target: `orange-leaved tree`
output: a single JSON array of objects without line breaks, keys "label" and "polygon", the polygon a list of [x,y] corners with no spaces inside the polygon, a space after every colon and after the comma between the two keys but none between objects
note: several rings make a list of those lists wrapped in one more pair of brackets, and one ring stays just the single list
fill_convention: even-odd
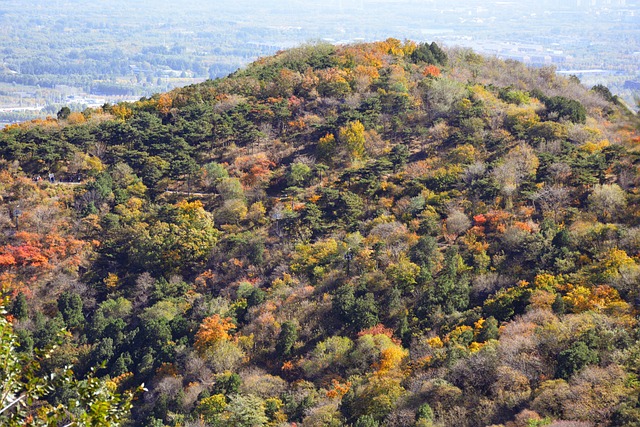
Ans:
[{"label": "orange-leaved tree", "polygon": [[198,331],[196,334],[194,346],[197,351],[202,354],[207,352],[207,351],[218,343],[231,340],[233,336],[229,333],[236,327],[232,322],[230,318],[222,318],[218,313],[209,317],[205,318]]}]

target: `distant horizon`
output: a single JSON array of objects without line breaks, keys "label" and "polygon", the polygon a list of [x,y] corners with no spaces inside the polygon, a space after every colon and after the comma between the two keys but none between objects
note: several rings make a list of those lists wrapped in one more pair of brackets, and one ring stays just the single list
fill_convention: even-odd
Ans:
[{"label": "distant horizon", "polygon": [[232,2],[187,0],[178,7],[170,0],[153,0],[96,2],[87,0],[5,0],[0,5],[0,108],[58,105],[68,96],[82,93],[91,96],[102,93],[118,95],[143,96],[210,78],[221,77],[258,58],[315,40],[321,40],[339,44],[395,38],[472,48],[479,53],[517,60],[533,66],[552,65],[559,70],[588,70],[579,76],[586,85],[604,84],[630,102],[638,95],[627,82],[640,82],[637,53],[640,49],[640,0],[485,1],[465,0],[453,4],[431,0],[359,0],[355,1],[277,0],[263,3],[247,0]]}]

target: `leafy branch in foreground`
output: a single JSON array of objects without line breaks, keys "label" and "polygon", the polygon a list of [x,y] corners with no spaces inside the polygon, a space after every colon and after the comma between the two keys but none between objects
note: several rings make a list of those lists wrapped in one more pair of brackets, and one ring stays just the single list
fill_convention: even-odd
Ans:
[{"label": "leafy branch in foreground", "polygon": [[[35,358],[17,351],[17,337],[14,332],[12,323],[8,320],[4,309],[0,306],[0,398],[0,425],[7,427],[20,426],[58,426],[63,427],[100,426],[109,427],[122,425],[129,415],[135,395],[144,390],[142,385],[137,390],[118,393],[118,380],[106,380],[94,377],[93,372],[84,380],[76,379],[71,368],[67,367],[60,372],[52,373],[44,373],[39,361],[50,356],[55,347],[45,351],[37,351]],[[71,390],[73,394],[66,402],[54,406],[46,400],[57,388]]]}]

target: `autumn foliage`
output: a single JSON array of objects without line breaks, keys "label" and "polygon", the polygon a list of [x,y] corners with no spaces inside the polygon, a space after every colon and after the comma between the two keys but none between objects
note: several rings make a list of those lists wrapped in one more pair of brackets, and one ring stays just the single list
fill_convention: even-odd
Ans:
[{"label": "autumn foliage", "polygon": [[[638,425],[638,281],[640,277],[640,176],[637,165],[637,116],[548,68],[530,69],[516,62],[482,57],[468,50],[389,39],[374,43],[343,45],[308,45],[265,57],[229,76],[146,98],[76,113],[62,109],[57,118],[7,126],[0,134],[0,286],[6,312],[17,337],[11,353],[38,360],[43,372],[61,372],[71,365],[76,374],[103,377],[109,387],[126,389],[144,383],[150,390],[134,403],[131,426],[447,426]],[[63,385],[52,400],[66,409],[77,395]]]},{"label": "autumn foliage", "polygon": [[222,318],[218,314],[205,318],[203,322],[200,326],[195,336],[194,348],[202,354],[220,342],[229,340],[233,337],[229,332],[235,329],[235,325],[232,323],[230,318]]}]

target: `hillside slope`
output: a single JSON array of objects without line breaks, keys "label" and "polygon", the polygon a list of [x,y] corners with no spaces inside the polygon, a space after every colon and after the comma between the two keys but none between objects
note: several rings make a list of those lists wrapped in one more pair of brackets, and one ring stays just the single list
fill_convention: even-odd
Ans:
[{"label": "hillside slope", "polygon": [[[431,426],[636,425],[640,423],[637,307],[640,300],[640,227],[637,118],[621,107],[605,88],[584,89],[577,80],[557,77],[552,69],[529,69],[518,63],[480,57],[472,52],[392,40],[348,46],[310,45],[263,59],[229,76],[142,100],[78,113],[62,109],[56,118],[7,127],[1,133],[0,276],[9,314],[24,354],[59,343],[42,367],[47,373],[71,364],[80,377],[90,372],[116,379],[124,390],[144,382],[150,390],[134,403],[131,425],[176,426]],[[49,399],[58,403],[72,398],[73,390],[59,390]],[[71,334],[55,335],[63,327]]]}]

